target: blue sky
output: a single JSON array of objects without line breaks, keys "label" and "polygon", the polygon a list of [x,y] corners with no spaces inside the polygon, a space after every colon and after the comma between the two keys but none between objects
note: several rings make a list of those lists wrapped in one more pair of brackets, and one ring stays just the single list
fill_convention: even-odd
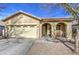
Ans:
[{"label": "blue sky", "polygon": [[[59,18],[64,17],[69,17],[70,16],[68,12],[66,12],[64,8],[59,6],[56,5],[58,4],[47,4],[33,3],[3,3],[1,4],[0,2],[0,6],[2,9],[0,12],[0,19],[2,19],[20,10],[25,11],[23,12],[29,13],[38,17],[43,18],[54,18],[59,17],[57,18],[61,17]],[[49,5],[51,7],[45,7]]]}]

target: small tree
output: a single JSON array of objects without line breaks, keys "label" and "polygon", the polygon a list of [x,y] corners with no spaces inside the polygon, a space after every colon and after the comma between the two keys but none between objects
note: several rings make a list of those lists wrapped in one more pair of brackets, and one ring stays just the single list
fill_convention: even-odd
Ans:
[{"label": "small tree", "polygon": [[[72,5],[67,3],[63,3],[60,5],[64,6],[65,9],[72,15],[73,19],[75,19],[77,23],[78,25],[79,23],[79,15],[78,17],[79,11],[79,7],[73,8],[75,7],[71,6]],[[77,29],[77,37],[76,35],[77,38],[75,40],[75,52],[78,53],[78,49],[79,41],[79,36],[78,38],[79,34],[79,27],[75,28]]]}]

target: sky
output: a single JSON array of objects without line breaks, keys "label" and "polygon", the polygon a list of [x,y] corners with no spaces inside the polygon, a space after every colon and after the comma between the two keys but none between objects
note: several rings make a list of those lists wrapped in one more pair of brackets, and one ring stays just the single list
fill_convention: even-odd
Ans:
[{"label": "sky", "polygon": [[3,19],[10,15],[15,13],[20,10],[21,10],[27,13],[31,14],[40,18],[59,18],[70,17],[70,14],[67,12],[66,11],[63,7],[59,6],[56,4],[49,4],[51,3],[48,4],[44,3],[46,4],[42,3],[44,4],[40,3],[0,3],[0,19]]}]

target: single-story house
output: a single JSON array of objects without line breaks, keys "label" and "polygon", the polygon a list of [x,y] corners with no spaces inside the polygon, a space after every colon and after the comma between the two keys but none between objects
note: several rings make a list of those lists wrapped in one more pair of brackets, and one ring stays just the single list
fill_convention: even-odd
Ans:
[{"label": "single-story house", "polygon": [[4,23],[6,24],[7,30],[6,30],[9,36],[14,37],[18,37],[33,38],[40,38],[44,36],[52,36],[50,37],[54,36],[52,37],[61,36],[66,37],[70,39],[72,38],[72,18],[48,18],[42,19],[33,15],[27,13],[23,11],[19,11],[11,15],[4,19],[3,20]]}]

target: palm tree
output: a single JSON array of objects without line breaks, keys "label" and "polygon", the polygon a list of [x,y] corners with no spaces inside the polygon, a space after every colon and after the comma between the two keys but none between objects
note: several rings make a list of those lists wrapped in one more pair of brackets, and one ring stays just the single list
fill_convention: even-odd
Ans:
[{"label": "palm tree", "polygon": [[75,20],[79,21],[78,19],[79,19],[78,15],[79,13],[79,7],[74,8],[74,7],[70,5],[72,4],[65,3],[61,3],[62,6],[72,15]]},{"label": "palm tree", "polygon": [[[74,8],[70,5],[72,4],[65,3],[61,3],[62,6],[72,15],[73,19],[75,19],[78,25],[79,23],[79,16],[78,18],[79,11],[79,7]],[[77,39],[75,39],[75,52],[78,53],[78,46],[79,42],[78,44],[79,40],[79,36],[78,38],[79,34],[79,27],[75,28],[77,29]]]}]

